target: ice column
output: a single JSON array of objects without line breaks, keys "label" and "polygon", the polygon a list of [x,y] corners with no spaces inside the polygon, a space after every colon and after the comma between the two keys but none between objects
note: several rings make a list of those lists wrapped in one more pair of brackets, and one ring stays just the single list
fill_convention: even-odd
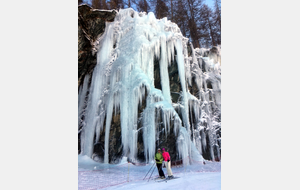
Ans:
[{"label": "ice column", "polygon": [[189,134],[190,134],[190,127],[188,113],[188,101],[186,89],[185,70],[184,60],[182,47],[182,43],[181,39],[177,39],[176,43],[177,55],[178,72],[179,72],[180,81],[182,89],[183,101],[182,99],[183,109],[183,114],[182,114],[184,126],[185,126]]},{"label": "ice column", "polygon": [[143,113],[143,125],[144,129],[143,131],[144,149],[144,154],[147,162],[148,162],[155,158],[153,157],[155,153],[155,107],[153,106],[147,106]]},{"label": "ice column", "polygon": [[160,61],[159,66],[160,64],[160,73],[161,81],[162,91],[166,101],[171,104],[170,87],[169,79],[168,68],[167,54],[166,43],[166,37],[165,35],[161,35],[160,37],[161,47],[161,54]]},{"label": "ice column", "polygon": [[107,78],[105,74],[105,68],[111,57],[110,54],[113,47],[113,23],[106,23],[106,29],[104,34],[102,38],[100,50],[98,51],[97,58],[97,64],[93,72],[92,82],[90,88],[90,92],[86,116],[86,125],[83,130],[81,134],[82,142],[81,146],[82,150],[80,154],[92,157],[94,144],[94,139],[95,129],[96,125],[99,120],[99,109],[103,102],[103,90],[106,85]]}]

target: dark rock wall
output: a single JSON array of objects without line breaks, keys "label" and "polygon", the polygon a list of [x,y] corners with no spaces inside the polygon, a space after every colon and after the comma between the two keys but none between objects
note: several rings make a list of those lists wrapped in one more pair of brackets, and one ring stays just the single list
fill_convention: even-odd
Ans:
[{"label": "dark rock wall", "polygon": [[82,84],[84,77],[87,73],[91,74],[97,62],[96,57],[97,45],[96,40],[102,35],[105,30],[105,22],[112,22],[116,16],[117,12],[113,10],[111,11],[103,11],[93,9],[87,5],[79,5],[78,8],[78,87]]}]

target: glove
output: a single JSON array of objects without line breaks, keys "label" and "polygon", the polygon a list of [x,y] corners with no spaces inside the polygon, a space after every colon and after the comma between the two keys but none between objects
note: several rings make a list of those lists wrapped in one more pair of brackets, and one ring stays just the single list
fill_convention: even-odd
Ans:
[{"label": "glove", "polygon": [[154,159],[158,162],[160,161],[158,159]]},{"label": "glove", "polygon": [[170,162],[170,160],[169,160],[166,162]]}]

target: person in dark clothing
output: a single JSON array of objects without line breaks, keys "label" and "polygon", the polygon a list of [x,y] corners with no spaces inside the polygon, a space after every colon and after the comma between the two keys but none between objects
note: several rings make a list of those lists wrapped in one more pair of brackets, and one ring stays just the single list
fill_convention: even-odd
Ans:
[{"label": "person in dark clothing", "polygon": [[160,178],[164,179],[165,177],[164,173],[162,169],[163,156],[162,156],[160,148],[158,148],[157,153],[155,155],[156,164]]}]

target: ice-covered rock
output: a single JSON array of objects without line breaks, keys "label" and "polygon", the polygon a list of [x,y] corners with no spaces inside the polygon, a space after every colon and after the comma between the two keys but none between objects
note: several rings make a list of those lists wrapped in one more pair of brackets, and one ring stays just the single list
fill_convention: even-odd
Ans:
[{"label": "ice-covered rock", "polygon": [[84,79],[79,88],[79,101],[78,106],[80,154],[90,157],[95,154],[97,159],[102,158],[105,163],[120,161],[123,156],[127,156],[129,160],[152,161],[157,148],[166,147],[171,155],[172,160],[183,159],[185,164],[192,164],[192,158],[199,160],[203,159],[218,160],[220,156],[221,117],[221,66],[209,57],[203,57],[206,51],[195,50],[185,37],[181,33],[177,25],[166,18],[156,19],[152,12],[141,14],[129,8],[119,10],[115,17],[113,22],[106,22],[104,33],[96,39],[97,61],[92,73],[84,75]]}]

